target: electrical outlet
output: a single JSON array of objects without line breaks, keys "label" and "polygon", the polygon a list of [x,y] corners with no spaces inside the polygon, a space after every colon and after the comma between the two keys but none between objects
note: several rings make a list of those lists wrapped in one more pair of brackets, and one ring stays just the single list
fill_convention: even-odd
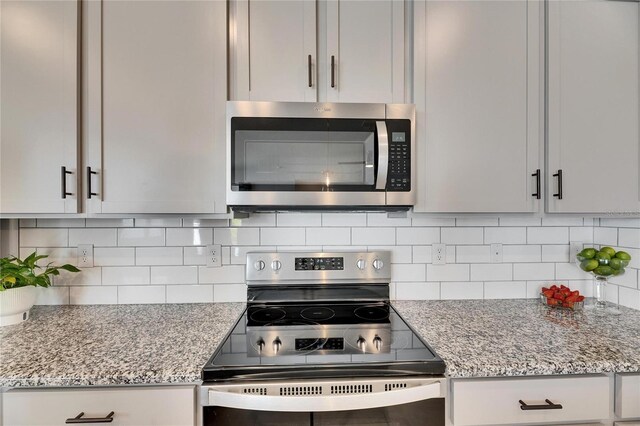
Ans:
[{"label": "electrical outlet", "polygon": [[441,265],[446,264],[446,245],[444,244],[433,244],[432,247],[432,263],[435,265]]},{"label": "electrical outlet", "polygon": [[571,260],[575,259],[578,254],[583,250],[585,243],[581,242],[570,242],[570,260]]},{"label": "electrical outlet", "polygon": [[490,245],[491,255],[491,263],[502,263],[503,261],[503,245],[498,243],[495,243]]},{"label": "electrical outlet", "polygon": [[205,250],[206,264],[207,267],[221,267],[222,263],[221,262],[221,258],[222,254],[221,249],[221,245],[207,245]]},{"label": "electrical outlet", "polygon": [[82,268],[86,268],[93,267],[94,265],[93,245],[89,244],[83,244],[77,246],[77,267]]}]

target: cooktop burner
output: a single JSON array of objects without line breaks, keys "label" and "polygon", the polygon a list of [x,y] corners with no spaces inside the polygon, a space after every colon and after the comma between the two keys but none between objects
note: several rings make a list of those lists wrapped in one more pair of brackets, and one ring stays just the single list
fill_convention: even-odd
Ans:
[{"label": "cooktop burner", "polygon": [[250,319],[255,322],[260,323],[268,323],[280,320],[286,316],[285,310],[279,308],[269,307],[254,310],[250,314]]},{"label": "cooktop burner", "polygon": [[363,320],[370,321],[376,321],[383,320],[389,317],[389,313],[388,309],[384,309],[380,307],[376,306],[364,306],[355,309],[354,312],[355,316]]},{"label": "cooktop burner", "polygon": [[320,306],[316,307],[311,307],[303,309],[300,313],[301,317],[306,319],[318,321],[322,321],[330,319],[335,316],[335,311],[327,307]]}]

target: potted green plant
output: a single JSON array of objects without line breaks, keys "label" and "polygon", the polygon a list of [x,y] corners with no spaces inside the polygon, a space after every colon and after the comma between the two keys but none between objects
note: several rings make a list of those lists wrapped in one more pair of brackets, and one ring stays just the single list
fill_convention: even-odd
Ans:
[{"label": "potted green plant", "polygon": [[37,262],[48,257],[47,255],[38,255],[34,252],[23,260],[13,256],[0,258],[0,326],[15,324],[28,319],[30,310],[35,303],[37,294],[36,287],[48,287],[52,285],[51,276],[59,275],[61,270],[72,272],[79,272],[78,268],[69,264],[54,266],[50,263],[43,267],[39,266]]}]

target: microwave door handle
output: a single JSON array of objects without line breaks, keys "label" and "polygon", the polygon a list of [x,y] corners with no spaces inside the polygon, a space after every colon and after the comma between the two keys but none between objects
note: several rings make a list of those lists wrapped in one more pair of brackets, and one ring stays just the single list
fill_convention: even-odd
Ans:
[{"label": "microwave door handle", "polygon": [[376,190],[385,190],[387,181],[389,161],[389,145],[387,128],[385,121],[376,121],[376,128],[378,139],[378,169],[376,185]]},{"label": "microwave door handle", "polygon": [[433,382],[432,383],[390,391],[364,394],[338,395],[290,396],[274,396],[229,392],[222,390],[216,390],[211,387],[208,391],[208,405],[222,407],[248,410],[290,412],[312,412],[354,410],[393,406],[441,397],[441,382]]}]

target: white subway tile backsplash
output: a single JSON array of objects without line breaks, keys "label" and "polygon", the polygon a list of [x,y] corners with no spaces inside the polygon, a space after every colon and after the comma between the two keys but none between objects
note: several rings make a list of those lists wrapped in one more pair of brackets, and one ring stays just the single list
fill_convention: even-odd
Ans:
[{"label": "white subway tile backsplash", "polygon": [[99,228],[104,227],[108,228],[129,227],[134,227],[134,219],[108,219],[92,218],[90,219],[86,219],[86,228]]},{"label": "white subway tile backsplash", "polygon": [[434,217],[430,215],[421,213],[411,213],[412,221],[412,226],[438,227],[450,227],[455,226],[455,218]]},{"label": "white subway tile backsplash", "polygon": [[322,213],[322,226],[327,227],[362,227],[367,225],[367,217],[366,213]]},{"label": "white subway tile backsplash", "polygon": [[469,244],[484,244],[483,228],[475,228],[471,227],[465,228],[451,228],[445,227],[441,229],[441,242],[447,244],[458,244],[462,245]]},{"label": "white subway tile backsplash", "polygon": [[635,309],[640,309],[640,290],[632,289],[624,287],[619,287],[619,303],[624,306]]},{"label": "white subway tile backsplash", "polygon": [[[49,263],[53,263],[56,265],[67,264],[77,265],[77,248],[45,248],[41,247],[37,249],[37,255],[46,255],[49,257],[41,259],[38,263],[39,265],[44,266]],[[30,253],[34,250],[30,250]]]},{"label": "white subway tile backsplash", "polygon": [[389,251],[391,255],[391,263],[396,264],[412,263],[412,246],[368,246],[365,250],[370,252],[377,251]]},{"label": "white subway tile backsplash", "polygon": [[135,265],[135,261],[136,257],[135,253],[136,249],[132,247],[131,248],[125,247],[94,247],[94,266],[126,266]]},{"label": "white subway tile backsplash", "polygon": [[527,244],[569,244],[569,232],[567,227],[531,227],[527,229]]},{"label": "white subway tile backsplash", "polygon": [[426,277],[426,270],[424,264],[392,264],[391,274],[392,278],[390,279],[394,282],[421,282],[425,281]]},{"label": "white subway tile backsplash", "polygon": [[468,216],[456,218],[455,225],[458,227],[464,227],[471,226],[475,227],[482,226],[498,226],[499,222],[497,217],[489,217],[477,216]]},{"label": "white subway tile backsplash", "polygon": [[499,218],[499,226],[515,226],[519,227],[540,226],[541,224],[541,218],[533,216],[504,216]]},{"label": "white subway tile backsplash", "polygon": [[570,245],[542,245],[542,262],[569,262],[570,249]]},{"label": "white subway tile backsplash", "polygon": [[229,223],[228,219],[188,219],[184,218],[186,219],[182,219],[182,226],[186,228],[193,227],[203,227],[207,228],[222,227],[228,227]]},{"label": "white subway tile backsplash", "polygon": [[243,265],[246,264],[246,259],[247,253],[252,252],[272,252],[277,250],[275,246],[236,246],[232,246],[230,249],[230,264],[239,264]]},{"label": "white subway tile backsplash", "polygon": [[396,293],[395,300],[436,300],[440,298],[440,283],[422,282],[403,282],[401,283],[397,283],[395,287]]},{"label": "white subway tile backsplash", "polygon": [[260,228],[217,228],[213,230],[214,238],[214,243],[217,244],[233,246],[242,245],[260,245]]},{"label": "white subway tile backsplash", "polygon": [[435,282],[440,281],[440,282],[451,281],[466,281],[470,280],[470,265],[464,264],[453,264],[439,265],[427,264],[427,281]]},{"label": "white subway tile backsplash", "polygon": [[119,228],[117,230],[118,246],[165,246],[165,228]]},{"label": "white subway tile backsplash", "polygon": [[503,262],[506,263],[531,262],[541,262],[541,256],[542,248],[538,245],[503,245]]},{"label": "white subway tile backsplash", "polygon": [[35,305],[64,305],[69,304],[69,287],[51,287],[45,288],[41,287],[37,287],[36,290],[37,295]]},{"label": "white subway tile backsplash", "polygon": [[593,242],[593,227],[570,227],[570,242]]},{"label": "white subway tile backsplash", "polygon": [[624,274],[617,276],[613,276],[609,278],[609,283],[613,284],[638,289],[638,271],[634,269],[627,268]]},{"label": "white subway tile backsplash", "polygon": [[455,259],[456,263],[486,263],[490,262],[491,255],[490,246],[482,245],[480,246],[461,246],[457,247]]},{"label": "white subway tile backsplash", "polygon": [[227,302],[246,302],[247,298],[247,286],[244,284],[215,284],[214,287],[214,302],[218,303]]},{"label": "white subway tile backsplash", "polygon": [[396,228],[374,227],[368,227],[366,228],[352,228],[352,244],[357,245],[396,245]]},{"label": "white subway tile backsplash", "polygon": [[513,280],[513,266],[510,264],[471,264],[471,281],[494,281]]},{"label": "white subway tile backsplash", "polygon": [[527,298],[527,283],[520,281],[509,281],[505,282],[484,282],[484,299],[522,299]]},{"label": "white subway tile backsplash", "polygon": [[600,226],[605,227],[630,228],[640,228],[640,218],[600,218]]},{"label": "white subway tile backsplash", "polygon": [[19,232],[19,238],[20,246],[25,247],[68,247],[68,240],[69,230],[66,228],[43,229],[37,228],[22,228]]},{"label": "white subway tile backsplash", "polygon": [[305,228],[262,228],[260,231],[260,244],[265,245],[277,246],[282,245],[305,245]]},{"label": "white subway tile backsplash", "polygon": [[526,228],[522,227],[489,227],[484,230],[485,244],[501,243],[502,244],[526,244],[527,241]]},{"label": "white subway tile backsplash", "polygon": [[306,244],[313,245],[349,245],[351,242],[351,228],[306,228]]},{"label": "white subway tile backsplash", "polygon": [[440,242],[440,228],[434,227],[413,227],[409,228],[399,228],[396,230],[397,236],[397,245],[429,245]]},{"label": "white subway tile backsplash", "polygon": [[411,217],[408,216],[404,217],[389,217],[387,213],[367,213],[367,226],[374,227],[404,227],[411,226]]},{"label": "white subway tile backsplash", "polygon": [[542,217],[542,226],[565,226],[569,227],[572,226],[583,226],[584,222],[582,217],[575,217],[553,216]]},{"label": "white subway tile backsplash", "polygon": [[572,263],[556,263],[556,279],[561,280],[579,280],[590,279],[591,275],[581,270],[576,264]]},{"label": "white subway tile backsplash", "polygon": [[616,228],[595,227],[593,230],[593,242],[597,244],[613,246],[618,246],[618,229]]},{"label": "white subway tile backsplash", "polygon": [[84,287],[69,287],[70,304],[77,305],[86,305],[109,304],[117,304],[118,287],[112,286],[98,286],[88,287],[82,286]]},{"label": "white subway tile backsplash", "polygon": [[85,219],[73,218],[67,219],[37,219],[37,227],[42,228],[85,228]]},{"label": "white subway tile backsplash", "polygon": [[482,282],[460,281],[462,282],[441,282],[440,289],[441,293],[440,296],[442,300],[471,299],[483,299],[484,288]]},{"label": "white subway tile backsplash", "polygon": [[198,267],[199,271],[199,278],[198,282],[201,284],[209,283],[216,284],[225,283],[223,284],[232,283],[245,283],[245,265],[227,265],[216,268]]},{"label": "white subway tile backsplash", "polygon": [[248,218],[238,219],[230,219],[230,226],[235,227],[265,227],[276,226],[276,213],[258,213],[256,214],[251,214]]},{"label": "white subway tile backsplash", "polygon": [[178,218],[135,218],[134,221],[134,226],[137,227],[166,227],[182,227],[182,219]]},{"label": "white subway tile backsplash", "polygon": [[139,247],[135,249],[135,265],[144,265],[148,266],[155,265],[182,265],[183,261],[183,247]]},{"label": "white subway tile backsplash", "polygon": [[166,288],[166,293],[167,303],[212,303],[214,299],[213,297],[214,289],[213,291],[214,285],[168,285]]},{"label": "white subway tile backsplash", "polygon": [[117,245],[117,229],[105,228],[83,228],[75,229],[69,229],[69,246],[74,247],[78,246],[80,244],[91,244],[95,246],[100,246],[104,247],[115,246]]},{"label": "white subway tile backsplash", "polygon": [[322,218],[321,213],[277,213],[276,218],[276,223],[278,227],[297,227],[304,226],[309,227],[322,225]]},{"label": "white subway tile backsplash", "polygon": [[206,265],[206,260],[204,256],[206,247],[199,246],[201,247],[183,247],[184,253],[183,252],[184,257],[184,265]]},{"label": "white subway tile backsplash", "polygon": [[[214,230],[210,228],[166,228],[166,246],[200,246],[212,244],[214,240]],[[227,230],[230,228],[223,228]]]},{"label": "white subway tile backsplash", "polygon": [[146,266],[126,266],[124,267],[102,267],[102,281],[103,285],[114,285],[118,286],[123,285],[135,285],[150,284],[150,268]]},{"label": "white subway tile backsplash", "polygon": [[118,304],[151,304],[166,303],[166,290],[165,286],[132,286],[126,285],[117,287],[118,293]]},{"label": "white subway tile backsplash", "polygon": [[513,265],[513,280],[553,280],[555,277],[555,265],[552,263],[521,263]]},{"label": "white subway tile backsplash", "polygon": [[60,271],[60,275],[54,277],[54,282],[56,286],[97,286],[102,284],[102,268],[98,267],[91,268],[81,268],[80,272],[74,273],[66,271]]},{"label": "white subway tile backsplash", "polygon": [[152,266],[150,270],[150,284],[198,284],[198,266]]},{"label": "white subway tile backsplash", "polygon": [[432,246],[412,246],[412,263],[432,263]]},{"label": "white subway tile backsplash", "polygon": [[640,248],[640,229],[630,228],[619,228],[618,243],[621,247],[625,247]]}]

